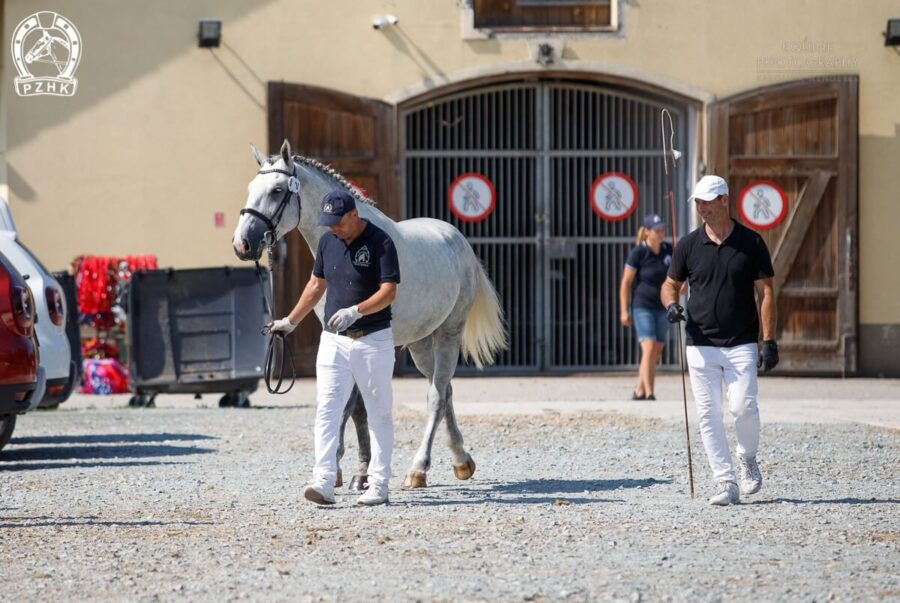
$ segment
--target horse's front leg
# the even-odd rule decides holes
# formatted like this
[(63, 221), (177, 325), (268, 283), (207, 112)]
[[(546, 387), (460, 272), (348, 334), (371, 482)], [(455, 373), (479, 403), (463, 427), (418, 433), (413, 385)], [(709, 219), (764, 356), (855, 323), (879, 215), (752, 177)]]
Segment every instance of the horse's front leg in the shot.
[(367, 417), (366, 408), (358, 387), (354, 386), (351, 398), (354, 404), (352, 412), (352, 416), (358, 439), (358, 467), (349, 485), (350, 490), (361, 491), (367, 489), (368, 468), (371, 457), (371, 448)]
[(338, 468), (335, 487), (340, 487), (342, 483), (342, 471), (339, 466), (345, 451), (345, 430), (348, 419), (352, 416), (357, 431), (359, 464), (357, 471), (352, 479), (349, 488), (357, 490), (363, 490), (367, 487), (366, 480), (367, 469), (370, 458), (370, 445), (365, 407), (358, 389), (355, 384), (343, 412), (339, 434), (337, 457)]

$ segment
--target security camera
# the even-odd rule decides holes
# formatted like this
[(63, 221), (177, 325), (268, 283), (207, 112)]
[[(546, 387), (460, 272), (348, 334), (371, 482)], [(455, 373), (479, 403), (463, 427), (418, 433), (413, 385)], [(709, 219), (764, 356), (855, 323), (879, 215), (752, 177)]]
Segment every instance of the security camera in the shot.
[(374, 30), (381, 30), (389, 26), (396, 25), (399, 21), (397, 17), (391, 14), (387, 14), (378, 16), (374, 19), (372, 25)]
[(536, 62), (544, 66), (552, 64), (554, 61), (554, 49), (552, 45), (547, 43), (543, 43), (538, 45)]

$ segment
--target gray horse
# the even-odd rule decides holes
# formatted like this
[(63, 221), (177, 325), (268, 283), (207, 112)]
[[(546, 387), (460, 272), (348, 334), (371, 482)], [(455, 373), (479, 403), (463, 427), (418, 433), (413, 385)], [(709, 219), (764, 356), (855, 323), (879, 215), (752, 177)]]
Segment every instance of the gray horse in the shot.
[[(494, 361), (496, 353), (507, 346), (507, 336), (496, 292), (465, 237), (450, 223), (428, 218), (419, 218), (395, 222), (381, 212), (342, 176), (316, 160), (292, 155), (289, 143), (285, 140), (278, 155), (267, 159), (254, 147), (250, 148), (261, 169), (248, 186), (248, 198), (231, 241), (236, 254), (241, 260), (258, 260), (265, 250), (265, 234), (271, 230), (277, 240), (297, 227), (314, 254), (320, 238), (328, 230), (317, 225), (321, 200), (327, 192), (338, 189), (349, 190), (357, 200), (360, 216), (385, 231), (394, 241), (398, 254), (402, 281), (392, 307), (394, 339), (397, 345), (407, 347), (415, 364), (429, 382), (427, 417), (423, 439), (403, 483), (404, 488), (425, 487), (435, 432), (442, 419), (447, 423), (454, 474), (460, 480), (470, 479), (475, 470), (475, 463), (465, 449), (453, 410), (451, 379), (455, 372), (460, 353), (479, 368)], [(355, 389), (343, 417), (353, 414), (360, 440), (360, 473), (365, 474), (369, 457), (369, 445), (364, 406)], [(323, 321), (324, 297), (314, 310), (319, 319)], [(344, 449), (342, 427), (338, 461)]]

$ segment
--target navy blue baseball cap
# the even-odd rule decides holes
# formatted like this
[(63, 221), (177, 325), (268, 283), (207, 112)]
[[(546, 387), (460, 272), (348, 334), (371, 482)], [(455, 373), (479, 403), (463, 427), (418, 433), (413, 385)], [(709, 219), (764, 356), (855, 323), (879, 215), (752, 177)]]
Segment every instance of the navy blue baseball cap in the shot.
[(346, 191), (337, 190), (331, 191), (324, 196), (321, 203), (321, 214), (318, 220), (318, 225), (325, 226), (332, 226), (337, 225), (345, 214), (357, 208), (352, 195)]
[(645, 216), (642, 224), (645, 229), (651, 229), (664, 228), (665, 224), (659, 215), (655, 214), (649, 214)]

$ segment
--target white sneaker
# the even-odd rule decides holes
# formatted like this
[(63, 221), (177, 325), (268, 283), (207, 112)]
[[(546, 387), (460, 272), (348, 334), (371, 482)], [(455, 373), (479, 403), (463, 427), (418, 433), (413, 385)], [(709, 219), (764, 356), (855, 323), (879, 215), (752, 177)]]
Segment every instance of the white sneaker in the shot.
[(709, 505), (726, 506), (732, 504), (737, 504), (741, 501), (738, 486), (734, 481), (720, 481), (717, 485), (717, 494), (709, 498)]
[(762, 479), (761, 474), (755, 456), (751, 456), (745, 457), (738, 454), (739, 466), (739, 473), (740, 493), (744, 495), (749, 495), (757, 493), (761, 489)]
[(335, 504), (334, 487), (326, 482), (316, 482), (306, 486), (304, 490), (304, 498), (319, 505), (330, 505)]
[(368, 488), (364, 494), (357, 499), (357, 505), (372, 506), (389, 503), (388, 488), (387, 484), (374, 485), (370, 483)]

